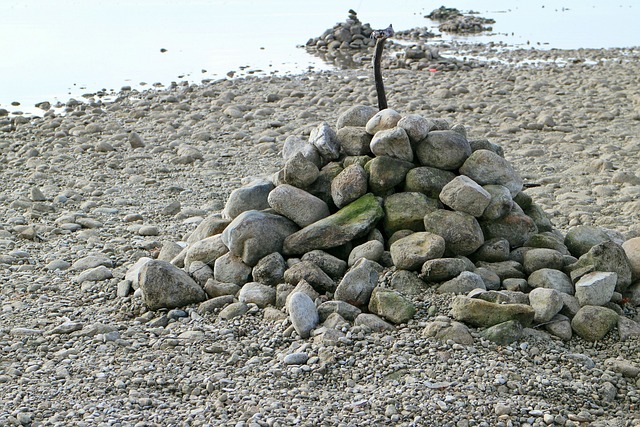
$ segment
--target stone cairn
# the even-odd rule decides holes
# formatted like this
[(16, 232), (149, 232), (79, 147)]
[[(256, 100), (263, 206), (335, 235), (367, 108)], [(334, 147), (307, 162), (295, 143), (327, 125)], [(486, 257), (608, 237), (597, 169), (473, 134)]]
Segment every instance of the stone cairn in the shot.
[(264, 309), (265, 319), (290, 319), (290, 333), (332, 341), (344, 336), (344, 327), (353, 324), (372, 331), (384, 331), (411, 320), (417, 311), (411, 298), (435, 287), (436, 293), (455, 293), (449, 315), (434, 317), (424, 331), (425, 335), (466, 344), (473, 342), (467, 325), (483, 329), (481, 335), (498, 343), (508, 343), (521, 338), (525, 327), (539, 327), (567, 341), (575, 334), (589, 341), (600, 340), (617, 325), (622, 340), (638, 325), (623, 315), (624, 293), (638, 294), (640, 271), (638, 238), (621, 244), (601, 229), (585, 226), (574, 227), (565, 235), (555, 229), (541, 208), (523, 192), (524, 181), (504, 157), (501, 147), (485, 139), (468, 140), (464, 126), (412, 114), (402, 115), (391, 109), (378, 110), (369, 106), (354, 106), (340, 115), (334, 128), (326, 122), (318, 125), (307, 139), (289, 135), (283, 146), (284, 167), (273, 176), (253, 179), (231, 193), (223, 211), (204, 219), (188, 238), (184, 248), (166, 244), (157, 259), (141, 258), (126, 275), (150, 310), (180, 307), (199, 302), (199, 313), (217, 313), (223, 320), (239, 316), (256, 307)]
[(441, 6), (440, 8), (434, 10), (428, 15), (424, 17), (440, 22), (439, 31), (460, 34), (469, 34), (478, 33), (486, 31), (492, 31), (492, 27), (486, 25), (489, 24), (495, 24), (495, 20), (472, 15), (478, 12), (472, 12), (468, 15), (462, 14), (458, 9)]
[[(304, 46), (308, 52), (341, 69), (368, 67), (371, 61), (371, 48), (376, 42), (370, 37), (373, 31), (370, 24), (361, 22), (354, 10), (349, 10), (349, 15), (344, 22), (338, 23), (318, 37), (309, 39)], [(481, 67), (484, 63), (473, 60), (461, 60), (442, 56), (437, 48), (426, 43), (427, 39), (435, 37), (427, 28), (417, 28), (409, 30), (396, 31), (395, 38), (402, 39), (405, 43), (401, 44), (388, 41), (386, 50), (392, 53), (385, 56), (383, 63), (386, 68), (403, 68), (415, 70), (445, 71), (464, 70)]]

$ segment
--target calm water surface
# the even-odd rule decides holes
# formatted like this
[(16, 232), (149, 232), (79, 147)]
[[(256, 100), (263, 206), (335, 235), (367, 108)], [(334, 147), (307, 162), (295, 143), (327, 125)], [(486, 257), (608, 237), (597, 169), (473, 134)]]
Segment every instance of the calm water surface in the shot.
[[(360, 19), (376, 28), (384, 28), (391, 22), (396, 30), (427, 26), (437, 33), (437, 24), (423, 17), (442, 4), (415, 0), (354, 0), (292, 1), (206, 0), (0, 0), (0, 107), (13, 111), (36, 112), (32, 105), (41, 101), (63, 101), (101, 90), (119, 90), (124, 84), (137, 88), (185, 80), (198, 83), (204, 79), (225, 78), (228, 71), (235, 71), (241, 74), (299, 73), (311, 69), (320, 70), (331, 68), (297, 46), (345, 19), (350, 8), (356, 10)], [(538, 48), (596, 48), (640, 46), (640, 4), (635, 0), (605, 2), (593, 0), (490, 0), (484, 1), (456, 0), (444, 4), (464, 11), (477, 10), (482, 16), (495, 19), (494, 35), (465, 38), (474, 41), (503, 41), (515, 46), (534, 46)], [(444, 35), (445, 39), (466, 39)]]

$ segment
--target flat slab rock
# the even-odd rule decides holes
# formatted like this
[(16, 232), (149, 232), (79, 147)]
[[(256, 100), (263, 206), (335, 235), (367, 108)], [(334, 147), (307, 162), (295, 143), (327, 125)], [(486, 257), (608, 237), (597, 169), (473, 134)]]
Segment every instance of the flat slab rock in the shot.
[(326, 249), (339, 246), (348, 242), (355, 238), (368, 232), (384, 215), (381, 201), (372, 194), (368, 193), (338, 211), (334, 214), (310, 225), (290, 235), (284, 240), (283, 249), (285, 255), (303, 254), (316, 249)]

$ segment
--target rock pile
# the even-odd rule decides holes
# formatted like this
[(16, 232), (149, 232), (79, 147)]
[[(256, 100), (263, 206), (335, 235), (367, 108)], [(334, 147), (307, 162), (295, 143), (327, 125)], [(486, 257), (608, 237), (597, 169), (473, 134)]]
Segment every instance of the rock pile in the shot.
[[(345, 22), (338, 23), (318, 37), (309, 39), (306, 43), (305, 47), (309, 53), (320, 57), (325, 61), (343, 69), (357, 68), (370, 65), (373, 47), (376, 43), (370, 37), (373, 30), (368, 23), (364, 24), (359, 20), (355, 11), (350, 10), (349, 15)], [(394, 38), (401, 39), (406, 43), (395, 43), (391, 40), (387, 40), (385, 50), (390, 53), (384, 57), (382, 62), (385, 68), (407, 68), (415, 70), (452, 70), (476, 68), (483, 65), (476, 61), (459, 60), (442, 56), (436, 47), (425, 44), (427, 39), (435, 36), (425, 28), (415, 29), (396, 31)]]
[(573, 228), (565, 235), (554, 229), (541, 208), (522, 191), (526, 183), (504, 157), (501, 147), (485, 139), (469, 140), (463, 125), (450, 125), (446, 120), (356, 105), (340, 115), (334, 128), (327, 123), (318, 124), (307, 139), (291, 135), (283, 145), (284, 167), (273, 176), (254, 178), (231, 193), (222, 213), (210, 216), (188, 237), (185, 248), (175, 243), (165, 244), (156, 259), (142, 258), (129, 271), (120, 293), (126, 295), (131, 285), (150, 309), (173, 308), (200, 302), (200, 313), (216, 313), (225, 320), (247, 313), (251, 304), (264, 309), (266, 318), (288, 318), (299, 337), (335, 341), (344, 336), (342, 328), (350, 323), (378, 332), (411, 320), (416, 310), (411, 297), (432, 286), (440, 293), (458, 293), (451, 306), (452, 320), (443, 316), (426, 326), (425, 335), (466, 344), (472, 338), (465, 324), (482, 328), (484, 337), (503, 344), (519, 339), (524, 329), (535, 325), (567, 341), (574, 333), (587, 340), (599, 340), (617, 325), (621, 340), (638, 332), (639, 325), (623, 316), (623, 295), (637, 300), (640, 289), (640, 243), (635, 238), (623, 243), (598, 228), (583, 226)]
[(494, 24), (496, 20), (475, 16), (473, 14), (463, 15), (458, 9), (441, 6), (440, 8), (433, 10), (430, 14), (424, 17), (440, 22), (439, 31), (460, 34), (478, 33), (485, 31), (491, 31), (492, 27), (486, 25), (489, 24)]

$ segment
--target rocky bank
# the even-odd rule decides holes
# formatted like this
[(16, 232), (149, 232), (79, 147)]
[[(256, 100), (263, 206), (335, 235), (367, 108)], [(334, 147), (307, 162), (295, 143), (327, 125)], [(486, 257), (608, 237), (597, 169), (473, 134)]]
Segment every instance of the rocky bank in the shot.
[[(436, 337), (438, 331), (460, 327), (452, 320), (453, 296), (426, 285), (406, 296), (415, 308), (414, 315), (376, 333), (370, 325), (354, 324), (346, 311), (331, 325), (338, 332), (303, 338), (284, 312), (256, 301), (238, 304), (228, 288), (204, 307), (193, 304), (165, 310), (129, 293), (127, 273), (139, 259), (176, 256), (200, 224), (227, 207), (230, 194), (256, 177), (267, 178), (287, 166), (282, 156), (290, 136), (306, 141), (323, 121), (333, 126), (354, 105), (376, 106), (371, 72), (357, 71), (218, 81), (203, 85), (177, 84), (167, 90), (123, 91), (114, 103), (69, 101), (64, 116), (50, 111), (42, 118), (0, 117), (2, 228), (0, 232), (2, 295), (0, 323), (2, 405), (0, 423), (30, 425), (426, 425), (638, 425), (638, 337), (633, 333), (621, 338), (617, 327), (595, 343), (575, 336), (567, 342), (540, 329), (524, 329), (516, 342), (497, 344), (472, 325), (466, 342)], [(520, 174), (526, 193), (547, 213), (551, 226), (565, 234), (577, 226), (597, 226), (619, 243), (640, 236), (638, 158), (640, 150), (640, 103), (637, 49), (561, 51), (502, 51), (490, 46), (466, 46), (460, 55), (499, 59), (476, 67), (450, 67), (446, 73), (425, 65), (384, 71), (389, 105), (403, 115), (437, 118), (452, 127), (461, 123), (468, 139), (487, 139), (503, 148), (504, 156)], [(631, 294), (622, 303), (621, 314), (635, 323), (638, 297)], [(442, 46), (453, 54), (464, 47)], [(194, 281), (205, 268), (190, 271)], [(304, 307), (311, 299), (296, 302)]]

